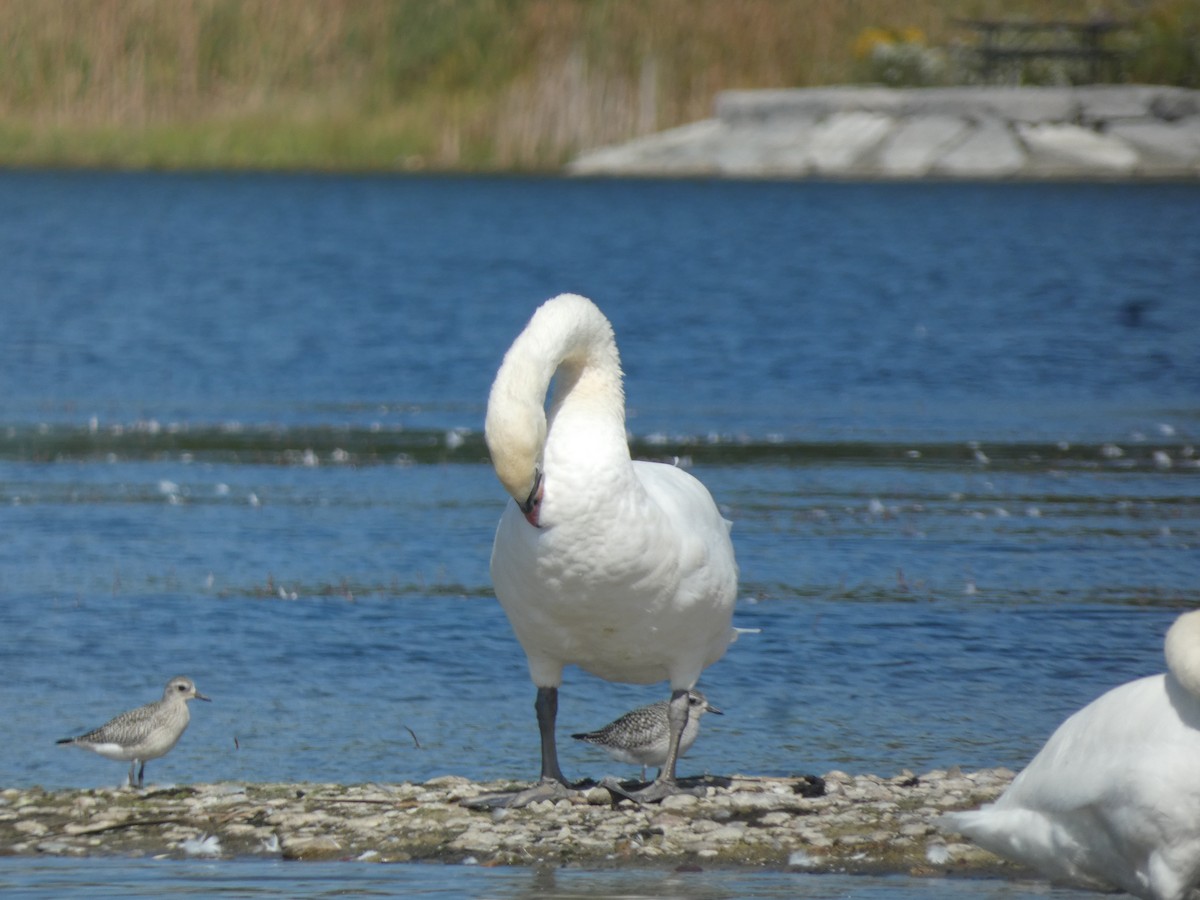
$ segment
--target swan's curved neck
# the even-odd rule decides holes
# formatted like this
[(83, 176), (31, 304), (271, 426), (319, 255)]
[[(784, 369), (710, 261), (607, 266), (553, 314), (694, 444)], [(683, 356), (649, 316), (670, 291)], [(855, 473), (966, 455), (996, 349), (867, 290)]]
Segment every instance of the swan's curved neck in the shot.
[(1168, 631), (1165, 641), (1164, 649), (1168, 669), (1173, 677), (1193, 696), (1200, 698), (1200, 609), (1182, 615), (1176, 620)]
[[(498, 372), (489, 397), (485, 435), (498, 476), (510, 494), (520, 500), (533, 483), (552, 421), (580, 409), (592, 421), (605, 423), (624, 440), (624, 402), (619, 355), (610, 323), (592, 302), (576, 295), (560, 295), (542, 305), (510, 348)], [(545, 411), (545, 399), (552, 380), (556, 381), (548, 423)]]

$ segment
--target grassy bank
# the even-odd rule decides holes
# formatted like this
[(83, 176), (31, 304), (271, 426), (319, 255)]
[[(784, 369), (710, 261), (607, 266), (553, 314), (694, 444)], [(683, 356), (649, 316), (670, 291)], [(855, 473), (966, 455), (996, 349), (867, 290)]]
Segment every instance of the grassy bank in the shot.
[(944, 47), (970, 39), (956, 20), (964, 15), (1079, 19), (1102, 13), (1138, 22), (1132, 39), (1158, 48), (1125, 73), (1130, 79), (1188, 81), (1200, 17), (1187, 0), (1132, 4), (1126, 0), (838, 0), (401, 0), (0, 0), (0, 165), (505, 170), (555, 167), (580, 150), (706, 117), (721, 89), (802, 86), (873, 80), (872, 50), (889, 41), (934, 59)]

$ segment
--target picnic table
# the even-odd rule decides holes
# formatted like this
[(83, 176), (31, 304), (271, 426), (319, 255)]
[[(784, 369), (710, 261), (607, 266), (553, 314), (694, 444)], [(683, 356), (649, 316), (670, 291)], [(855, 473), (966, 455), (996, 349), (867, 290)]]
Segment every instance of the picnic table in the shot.
[(1100, 83), (1107, 74), (1110, 80), (1115, 80), (1120, 71), (1122, 53), (1106, 46), (1106, 40), (1112, 34), (1129, 27), (1129, 23), (1107, 19), (1097, 19), (1082, 21), (1028, 21), (985, 19), (962, 19), (955, 22), (978, 33), (980, 40), (974, 51), (977, 55), (980, 74), (984, 82), (992, 82), (1005, 73), (1030, 61), (1061, 59), (1076, 62), (1089, 83)]

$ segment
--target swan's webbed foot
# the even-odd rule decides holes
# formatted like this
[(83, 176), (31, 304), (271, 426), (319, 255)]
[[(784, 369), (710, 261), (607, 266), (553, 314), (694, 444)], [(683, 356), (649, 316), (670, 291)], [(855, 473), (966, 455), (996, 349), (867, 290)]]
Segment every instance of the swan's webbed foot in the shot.
[(557, 802), (559, 800), (570, 799), (578, 793), (579, 788), (588, 785), (584, 783), (577, 786), (568, 786), (556, 780), (547, 779), (541, 781), (532, 787), (518, 791), (483, 795), (462, 801), (463, 806), (476, 809), (491, 809), (504, 808), (511, 809), (522, 808), (536, 802), (545, 801)]
[(622, 799), (627, 799), (639, 804), (658, 803), (670, 796), (683, 795), (702, 797), (706, 795), (706, 786), (702, 784), (695, 786), (682, 787), (673, 779), (658, 779), (640, 788), (627, 787), (614, 778), (605, 778), (600, 785), (609, 790), (616, 802)]

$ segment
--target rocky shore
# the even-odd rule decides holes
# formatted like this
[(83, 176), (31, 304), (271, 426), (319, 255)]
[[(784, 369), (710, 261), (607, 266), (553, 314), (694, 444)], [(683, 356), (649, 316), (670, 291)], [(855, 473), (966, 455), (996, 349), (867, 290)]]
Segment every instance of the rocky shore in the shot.
[(911, 179), (1192, 179), (1200, 178), (1200, 91), (1164, 86), (1099, 85), (1076, 87), (975, 87), (904, 89), (849, 87), (784, 90), (728, 91), (717, 96), (715, 117), (618, 145), (594, 149), (579, 156), (567, 168), (575, 175), (711, 176), (736, 177)]
[(432, 862), (487, 865), (710, 867), (748, 866), (820, 872), (860, 873), (979, 874), (1014, 870), (995, 857), (936, 829), (934, 821), (942, 812), (974, 806), (995, 797), (1011, 779), (1012, 771), (997, 769), (965, 773), (954, 770), (887, 778), (831, 772), (820, 778), (706, 777), (693, 780), (705, 796), (675, 796), (658, 805), (639, 806), (594, 786), (569, 801), (545, 802), (514, 810), (470, 807), (481, 796), (522, 785), (474, 782), (452, 775), (419, 784), (214, 784), (160, 788), (45, 791), (37, 788), (0, 790), (0, 854), (75, 856), (121, 855), (229, 858), (262, 855), (299, 860), (341, 859), (368, 862)]

